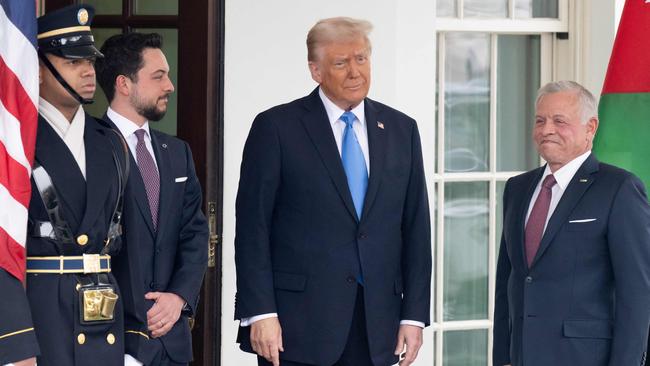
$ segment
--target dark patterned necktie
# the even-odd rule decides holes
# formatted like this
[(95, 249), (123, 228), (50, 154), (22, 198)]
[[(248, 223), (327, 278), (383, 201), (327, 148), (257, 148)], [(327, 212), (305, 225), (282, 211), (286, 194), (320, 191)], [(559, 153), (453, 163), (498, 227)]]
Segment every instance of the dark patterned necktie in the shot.
[(136, 153), (137, 164), (144, 183), (151, 213), (154, 230), (157, 230), (158, 210), (159, 203), (160, 181), (158, 170), (152, 156), (145, 146), (144, 136), (146, 131), (143, 129), (139, 129), (134, 132), (137, 138)]
[(544, 179), (538, 196), (535, 202), (525, 228), (525, 245), (527, 262), (529, 267), (532, 263), (539, 248), (545, 227), (552, 195), (552, 188), (556, 183), (555, 177), (551, 174)]

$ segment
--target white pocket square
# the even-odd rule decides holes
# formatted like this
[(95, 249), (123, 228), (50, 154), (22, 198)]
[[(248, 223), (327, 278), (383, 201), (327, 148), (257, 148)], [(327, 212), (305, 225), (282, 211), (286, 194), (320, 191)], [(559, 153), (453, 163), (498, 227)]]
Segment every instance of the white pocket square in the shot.
[(569, 223), (585, 223), (592, 222), (598, 220), (595, 218), (591, 218), (587, 219), (584, 219), (570, 220)]
[(188, 178), (189, 177), (177, 177), (176, 179), (175, 177), (175, 182), (177, 183), (181, 182), (185, 182)]

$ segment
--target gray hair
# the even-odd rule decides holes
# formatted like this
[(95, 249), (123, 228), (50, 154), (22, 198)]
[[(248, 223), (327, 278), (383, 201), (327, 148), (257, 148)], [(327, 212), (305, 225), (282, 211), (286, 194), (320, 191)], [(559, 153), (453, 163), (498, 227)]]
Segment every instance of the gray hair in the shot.
[(308, 32), (307, 39), (308, 61), (316, 61), (319, 59), (318, 50), (325, 45), (333, 42), (348, 41), (355, 40), (359, 38), (363, 38), (367, 45), (369, 54), (371, 51), (371, 43), (368, 36), (373, 27), (371, 23), (365, 20), (349, 18), (350, 17), (337, 17), (319, 20)]
[(543, 97), (549, 94), (560, 92), (573, 92), (577, 95), (581, 112), (581, 123), (585, 124), (593, 117), (597, 117), (598, 114), (597, 109), (597, 103), (595, 98), (591, 92), (577, 82), (564, 80), (562, 81), (556, 81), (548, 83), (538, 90), (537, 97), (535, 104), (537, 106)]

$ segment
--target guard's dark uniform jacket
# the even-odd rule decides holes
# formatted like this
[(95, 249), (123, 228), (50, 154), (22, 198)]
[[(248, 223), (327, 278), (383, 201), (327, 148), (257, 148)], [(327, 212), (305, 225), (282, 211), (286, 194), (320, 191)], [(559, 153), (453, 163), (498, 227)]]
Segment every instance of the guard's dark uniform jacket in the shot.
[[(41, 354), (37, 361), (39, 366), (79, 366), (83, 365), (102, 366), (115, 366), (124, 364), (124, 352), (123, 299), (112, 274), (107, 270), (108, 260), (101, 259), (101, 273), (48, 273), (34, 271), (34, 258), (58, 256), (81, 256), (85, 254), (105, 254), (113, 256), (119, 251), (120, 240), (112, 241), (105, 250), (105, 240), (121, 189), (116, 160), (124, 162), (125, 154), (123, 142), (105, 123), (86, 114), (84, 137), (86, 160), (86, 176), (85, 180), (72, 154), (63, 141), (43, 117), (39, 115), (35, 159), (48, 173), (57, 193), (61, 216), (67, 223), (73, 236), (71, 242), (65, 243), (46, 236), (39, 232), (39, 222), (49, 222), (50, 218), (32, 175), (32, 193), (29, 211), (29, 231), (27, 237), (27, 293)], [(119, 297), (114, 305), (113, 321), (86, 322), (83, 316), (84, 303), (79, 299), (85, 285), (101, 283), (111, 285)]]
[(33, 327), (29, 306), (22, 283), (15, 277), (3, 269), (0, 270), (0, 365), (2, 365), (30, 358), (39, 353), (38, 345)]

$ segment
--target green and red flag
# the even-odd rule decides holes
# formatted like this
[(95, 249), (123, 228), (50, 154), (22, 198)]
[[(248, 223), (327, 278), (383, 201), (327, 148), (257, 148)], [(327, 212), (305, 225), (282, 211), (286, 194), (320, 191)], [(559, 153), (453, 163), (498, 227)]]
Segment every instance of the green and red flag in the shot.
[(646, 187), (650, 188), (650, 0), (627, 0), (624, 7), (610, 59), (599, 103), (599, 115), (600, 123), (594, 145), (594, 151), (599, 160), (627, 169), (641, 178)]

